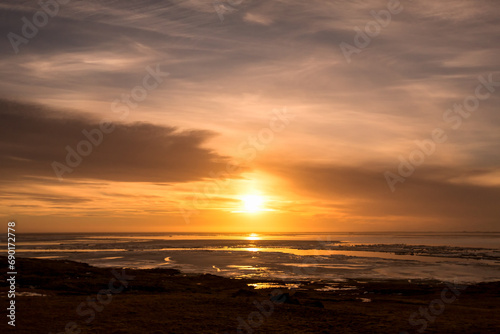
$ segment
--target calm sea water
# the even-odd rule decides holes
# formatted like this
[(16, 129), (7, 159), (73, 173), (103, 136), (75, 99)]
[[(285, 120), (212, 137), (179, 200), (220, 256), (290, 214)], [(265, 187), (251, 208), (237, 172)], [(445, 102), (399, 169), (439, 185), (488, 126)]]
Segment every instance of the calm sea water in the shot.
[(163, 267), (176, 268), (188, 273), (208, 273), (237, 278), (248, 277), (268, 279), (341, 281), (347, 279), (437, 279), (445, 281), (472, 282), (500, 280), (500, 233), (304, 233), (274, 234), (176, 233), (126, 234), (110, 233), (106, 234), (26, 234), (17, 236), (18, 255), (25, 257), (75, 260), (102, 267), (115, 266), (141, 268)]

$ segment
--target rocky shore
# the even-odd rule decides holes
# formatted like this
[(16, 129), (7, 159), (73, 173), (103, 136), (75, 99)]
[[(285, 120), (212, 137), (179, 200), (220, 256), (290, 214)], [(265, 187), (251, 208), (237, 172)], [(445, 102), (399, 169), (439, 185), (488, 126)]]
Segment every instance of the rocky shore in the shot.
[[(5, 318), (0, 326), (2, 333), (157, 333), (407, 333), (500, 333), (500, 327), (500, 282), (460, 285), (449, 282), (406, 280), (350, 280), (338, 282), (290, 282), (227, 278), (203, 274), (186, 274), (174, 269), (146, 269), (98, 268), (74, 261), (18, 258), (16, 285), (16, 327), (8, 326)], [(0, 283), (0, 293), (6, 298), (9, 288), (5, 256), (0, 258), (2, 273)]]

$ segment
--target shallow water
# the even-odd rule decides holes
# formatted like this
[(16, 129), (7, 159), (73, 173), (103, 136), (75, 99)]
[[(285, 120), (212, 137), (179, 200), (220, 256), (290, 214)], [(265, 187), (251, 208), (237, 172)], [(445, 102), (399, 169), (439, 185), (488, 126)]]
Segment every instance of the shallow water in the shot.
[(144, 268), (162, 267), (177, 268), (185, 272), (216, 274), (235, 278), (250, 277), (271, 279), (336, 281), (349, 278), (404, 279), (437, 279), (446, 281), (467, 282), (493, 281), (500, 280), (500, 233), (351, 233), (223, 234), (219, 233), (107, 234), (26, 234), (18, 236), (18, 254), (25, 257), (70, 259), (104, 267), (113, 266)]

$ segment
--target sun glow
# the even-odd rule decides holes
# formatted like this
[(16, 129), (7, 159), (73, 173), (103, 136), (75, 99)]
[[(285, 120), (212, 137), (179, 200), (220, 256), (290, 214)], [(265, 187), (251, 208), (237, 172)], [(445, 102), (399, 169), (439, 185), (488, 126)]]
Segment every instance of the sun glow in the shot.
[(243, 205), (244, 212), (253, 213), (259, 212), (265, 210), (263, 206), (264, 204), (264, 199), (262, 196), (256, 195), (246, 195), (241, 198)]

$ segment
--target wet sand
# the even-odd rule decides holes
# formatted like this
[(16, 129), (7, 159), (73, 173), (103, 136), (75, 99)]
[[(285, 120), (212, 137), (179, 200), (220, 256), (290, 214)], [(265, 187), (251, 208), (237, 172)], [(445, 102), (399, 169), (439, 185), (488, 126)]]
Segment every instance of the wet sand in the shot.
[[(93, 267), (83, 263), (61, 260), (17, 258), (17, 273), (16, 324), (14, 331), (4, 318), (0, 327), (2, 333), (171, 333), (402, 333), (499, 333), (500, 281), (466, 286), (428, 280), (348, 280), (336, 283), (267, 281), (251, 279), (233, 279), (210, 275), (184, 274), (174, 269), (117, 269)], [(0, 257), (2, 265), (1, 290), (4, 301), (8, 290), (5, 257)]]

